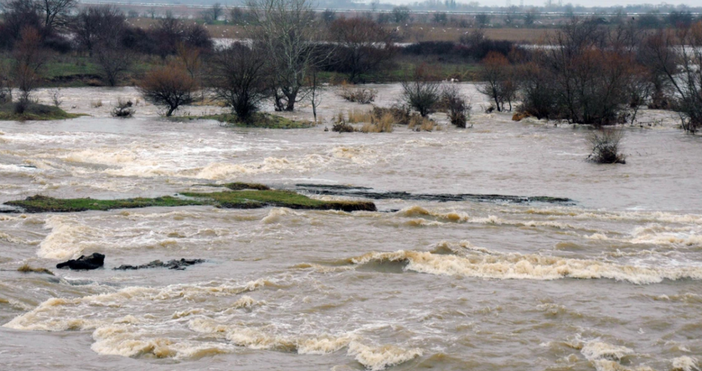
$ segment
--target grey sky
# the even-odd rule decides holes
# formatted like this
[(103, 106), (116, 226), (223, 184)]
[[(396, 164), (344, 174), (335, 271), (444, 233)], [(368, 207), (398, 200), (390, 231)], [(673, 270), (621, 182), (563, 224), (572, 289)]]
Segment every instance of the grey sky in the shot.
[[(612, 6), (619, 5), (623, 6), (627, 5), (646, 4), (660, 4), (665, 2), (656, 2), (636, 0), (589, 0), (585, 1), (571, 0), (563, 0), (563, 4), (571, 3), (575, 5), (589, 6)], [(689, 6), (700, 6), (700, 0), (679, 0), (672, 2), (667, 2), (667, 4), (683, 4)], [(505, 6), (508, 0), (481, 0), (477, 1), (482, 5), (498, 5)], [(417, 1), (415, 0), (380, 0), (384, 2), (396, 4), (411, 4)], [(539, 0), (524, 0), (524, 5), (544, 5), (545, 1)], [(520, 5), (520, 0), (510, 0), (511, 5)], [(458, 2), (467, 3), (474, 0), (458, 0)]]

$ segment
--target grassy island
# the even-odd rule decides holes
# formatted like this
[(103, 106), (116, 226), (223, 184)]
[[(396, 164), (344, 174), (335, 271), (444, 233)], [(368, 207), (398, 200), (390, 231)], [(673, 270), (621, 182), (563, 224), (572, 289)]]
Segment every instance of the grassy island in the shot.
[(81, 114), (74, 114), (68, 113), (57, 107), (33, 103), (27, 106), (23, 113), (16, 113), (15, 107), (15, 103), (5, 103), (0, 105), (0, 121), (16, 121), (39, 120), (45, 121), (50, 120), (59, 120), (70, 119), (82, 116)]
[(232, 190), (217, 192), (186, 192), (173, 196), (167, 196), (152, 198), (138, 198), (103, 200), (89, 198), (61, 199), (38, 195), (29, 197), (23, 200), (9, 201), (6, 205), (14, 206), (28, 213), (55, 212), (74, 212), (92, 210), (105, 211), (115, 209), (155, 207), (168, 207), (202, 205), (211, 205), (216, 207), (241, 209), (260, 208), (274, 206), (301, 209), (356, 211), (360, 210), (371, 211), (377, 211), (374, 202), (360, 201), (320, 201), (291, 191), (279, 190), (273, 190), (263, 185), (239, 183), (221, 185)]

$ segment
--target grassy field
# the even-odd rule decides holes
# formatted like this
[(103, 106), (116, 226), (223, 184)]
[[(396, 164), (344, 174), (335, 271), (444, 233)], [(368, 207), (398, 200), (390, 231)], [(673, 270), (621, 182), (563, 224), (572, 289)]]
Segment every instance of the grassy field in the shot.
[[(398, 34), (401, 42), (436, 41), (458, 41), (461, 35), (470, 33), (475, 29), (450, 26), (444, 26), (427, 23), (414, 23), (407, 26), (400, 26)], [(556, 29), (546, 28), (484, 28), (485, 35), (488, 39), (497, 40), (504, 40), (516, 42), (538, 43), (545, 37), (553, 33)], [(204, 25), (213, 38), (242, 39), (249, 37), (249, 32), (256, 31), (251, 27), (246, 27), (238, 25), (225, 24)], [(132, 25), (148, 29), (158, 21), (147, 18), (136, 18), (127, 20)], [(398, 25), (390, 24), (385, 27), (389, 30), (398, 30)]]

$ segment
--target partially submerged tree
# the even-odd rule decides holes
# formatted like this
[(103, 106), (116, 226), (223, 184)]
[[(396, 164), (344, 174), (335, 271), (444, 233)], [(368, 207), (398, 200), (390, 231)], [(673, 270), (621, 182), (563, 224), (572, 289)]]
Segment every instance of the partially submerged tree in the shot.
[(676, 94), (673, 100), (673, 109), (679, 113), (683, 129), (691, 133), (698, 131), (702, 126), (702, 67), (702, 20), (690, 26), (680, 28), (673, 33), (661, 30), (649, 38), (648, 42), (649, 52), (656, 62), (657, 70), (662, 72), (668, 79)]
[(533, 115), (559, 119), (565, 119), (572, 123), (589, 124), (599, 126), (625, 122), (632, 102), (636, 72), (636, 37), (626, 25), (611, 29), (600, 26), (597, 22), (574, 20), (553, 35), (550, 41), (551, 47), (535, 53), (530, 67), (522, 71), (521, 76), (522, 93), (524, 103), (520, 110)]
[(616, 163), (625, 164), (626, 156), (620, 152), (619, 146), (624, 134), (624, 133), (621, 129), (601, 128), (602, 129), (593, 130), (589, 135), (588, 139), (591, 145), (592, 151), (588, 158), (592, 162), (603, 164), (612, 164)]
[(456, 85), (446, 85), (441, 92), (441, 106), (446, 113), (450, 122), (457, 127), (466, 129), (468, 120), (470, 116), (471, 104), (460, 92)]
[(507, 100), (510, 104), (510, 111), (512, 101), (516, 91), (516, 87), (511, 77), (511, 67), (507, 58), (500, 53), (491, 51), (483, 60), (481, 64), (483, 68), (480, 77), (483, 82), (477, 86), (478, 91), (488, 96), (494, 101), (497, 111), (504, 111), (504, 104)]
[(259, 108), (259, 104), (269, 95), (268, 72), (265, 68), (265, 55), (259, 50), (253, 50), (244, 44), (235, 43), (230, 47), (216, 53), (211, 60), (210, 85), (213, 89), (216, 97), (225, 103), (237, 116), (240, 121), (249, 122), (254, 114)]
[(10, 103), (12, 100), (12, 93), (10, 73), (10, 69), (4, 61), (0, 61), (0, 104)]
[(165, 116), (169, 117), (177, 109), (182, 105), (190, 104), (193, 100), (193, 93), (196, 88), (195, 82), (182, 67), (172, 64), (157, 68), (148, 72), (142, 81), (138, 84), (137, 88), (146, 100), (155, 105), (164, 107), (166, 111)]
[(13, 85), (18, 88), (19, 92), (18, 102), (15, 106), (15, 112), (20, 114), (24, 112), (30, 102), (31, 93), (38, 87), (40, 80), (39, 70), (46, 61), (46, 57), (42, 47), (41, 37), (38, 31), (33, 28), (27, 28), (21, 31), (21, 38), (17, 43), (13, 52), (13, 64), (12, 69), (13, 81)]
[(428, 66), (424, 65), (420, 65), (415, 70), (413, 76), (409, 79), (402, 82), (403, 91), (402, 96), (405, 103), (419, 112), (422, 117), (425, 117), (433, 111), (440, 98), (440, 82), (428, 72)]
[(271, 67), (271, 72), (273, 79), (273, 92), (275, 109), (279, 111), (294, 111), (295, 104), (306, 97), (305, 82), (311, 67), (316, 63), (314, 49), (311, 43), (317, 39), (317, 26), (311, 0), (249, 0), (248, 5), (253, 16), (255, 28), (252, 37), (254, 41), (261, 44), (266, 52), (266, 57)]

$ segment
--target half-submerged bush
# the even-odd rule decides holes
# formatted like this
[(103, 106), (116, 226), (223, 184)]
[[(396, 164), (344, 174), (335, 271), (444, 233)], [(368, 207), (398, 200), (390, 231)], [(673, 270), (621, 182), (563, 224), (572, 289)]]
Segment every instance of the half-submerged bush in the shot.
[(456, 86), (450, 85), (445, 87), (442, 91), (440, 105), (442, 109), (446, 111), (449, 121), (458, 128), (466, 128), (469, 117), (470, 116), (471, 104), (467, 99), (460, 94), (459, 90)]
[(117, 104), (111, 112), (111, 116), (118, 118), (130, 118), (134, 115), (135, 111), (133, 107), (133, 103), (129, 100), (126, 101), (119, 97)]
[(353, 126), (347, 123), (344, 117), (343, 113), (339, 112), (337, 116), (336, 120), (333, 126), (332, 127), (332, 131), (341, 133), (346, 132), (354, 132), (355, 130)]
[(440, 91), (441, 83), (433, 76), (428, 71), (428, 66), (424, 65), (420, 65), (414, 72), (413, 76), (409, 79), (402, 82), (402, 98), (407, 105), (418, 111), (421, 116), (425, 117), (433, 111), (440, 98)]
[(619, 151), (619, 145), (624, 133), (621, 129), (615, 129), (607, 128), (592, 131), (589, 135), (588, 139), (592, 147), (592, 153), (588, 156), (588, 160), (596, 163), (605, 164), (612, 164), (616, 163), (625, 164), (625, 160), (626, 156)]

